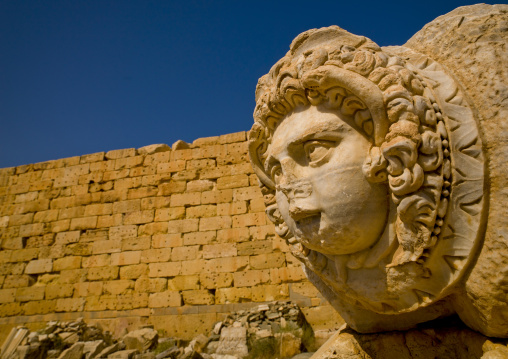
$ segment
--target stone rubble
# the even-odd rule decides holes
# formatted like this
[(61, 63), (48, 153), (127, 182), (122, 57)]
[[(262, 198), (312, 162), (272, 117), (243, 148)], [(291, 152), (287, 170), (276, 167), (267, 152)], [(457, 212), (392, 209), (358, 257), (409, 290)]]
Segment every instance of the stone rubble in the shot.
[(175, 359), (227, 359), (292, 358), (301, 353), (314, 350), (314, 333), (298, 306), (290, 301), (277, 301), (229, 314), (224, 320), (215, 324), (210, 330), (209, 335), (199, 334), (191, 342), (176, 338), (160, 338), (158, 332), (149, 325), (128, 333), (118, 340), (107, 331), (103, 331), (99, 325), (87, 325), (82, 318), (72, 322), (49, 321), (45, 328), (38, 331), (31, 332), (25, 327), (14, 328), (3, 345), (0, 359), (31, 359), (40, 358), (63, 359), (160, 359), (168, 358)]

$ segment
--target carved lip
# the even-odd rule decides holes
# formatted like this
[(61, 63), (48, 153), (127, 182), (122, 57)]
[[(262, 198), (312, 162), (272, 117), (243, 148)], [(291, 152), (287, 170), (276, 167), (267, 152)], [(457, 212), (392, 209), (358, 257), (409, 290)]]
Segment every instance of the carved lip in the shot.
[(312, 226), (313, 227), (317, 225), (321, 222), (321, 213), (319, 212), (307, 212), (305, 215), (301, 214), (295, 221), (296, 224), (299, 229), (303, 230), (307, 229)]

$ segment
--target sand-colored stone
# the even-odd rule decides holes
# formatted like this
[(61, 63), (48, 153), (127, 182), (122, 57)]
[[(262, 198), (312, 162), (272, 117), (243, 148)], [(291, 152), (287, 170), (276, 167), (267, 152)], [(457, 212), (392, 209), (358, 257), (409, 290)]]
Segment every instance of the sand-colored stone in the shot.
[[(458, 8), (427, 25), (405, 45), (381, 48), (365, 37), (353, 35), (336, 26), (306, 31), (293, 41), (287, 54), (258, 82), (253, 126), (249, 134), (249, 151), (254, 170), (260, 181), (269, 219), (275, 224), (275, 232), (286, 241), (293, 256), (304, 263), (307, 276), (352, 328), (364, 333), (408, 329), (420, 323), (457, 313), (470, 327), (487, 335), (508, 337), (508, 310), (506, 294), (507, 241), (506, 230), (506, 120), (508, 87), (506, 45), (506, 5), (480, 5)], [(233, 216), (233, 226), (262, 225), (252, 214)], [(247, 189), (234, 189), (233, 200), (249, 199)]]

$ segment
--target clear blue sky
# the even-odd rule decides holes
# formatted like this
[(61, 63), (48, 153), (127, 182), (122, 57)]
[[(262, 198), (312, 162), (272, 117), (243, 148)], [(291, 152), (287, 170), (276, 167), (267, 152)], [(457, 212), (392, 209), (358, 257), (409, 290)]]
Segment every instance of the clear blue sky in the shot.
[(380, 45), (401, 45), (427, 23), (459, 6), (471, 4), (476, 2), (447, 0), (413, 1), (276, 1), (191, 1), (68, 0), (62, 1), (0, 0), (0, 167), (7, 167), (115, 149), (137, 147), (157, 143), (171, 144), (179, 139), (191, 142), (197, 138), (247, 130), (251, 128), (255, 86), (258, 78), (267, 72), (273, 64), (285, 54), (293, 38), (307, 29), (333, 25), (338, 25), (353, 33), (369, 37)]

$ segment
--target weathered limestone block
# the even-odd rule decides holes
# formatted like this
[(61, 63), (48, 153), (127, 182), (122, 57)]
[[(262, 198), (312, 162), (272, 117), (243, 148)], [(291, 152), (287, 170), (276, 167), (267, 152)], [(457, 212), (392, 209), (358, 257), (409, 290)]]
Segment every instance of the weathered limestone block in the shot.
[(153, 348), (153, 347), (157, 346), (158, 335), (157, 331), (151, 328), (144, 328), (142, 329), (136, 330), (129, 333), (123, 337), (123, 341), (126, 346), (126, 350), (137, 349), (141, 353)]
[(402, 332), (389, 332), (374, 334), (360, 334), (350, 329), (343, 329), (339, 331), (312, 356), (313, 359), (325, 359), (342, 358), (363, 359), (367, 358), (382, 359), (399, 358), (403, 359), (418, 358), (448, 358), (452, 359), (467, 358), (507, 358), (508, 350), (506, 341), (494, 344), (486, 337), (466, 327), (456, 319), (452, 318), (442, 322), (430, 322), (434, 324)]
[(246, 357), (248, 353), (247, 342), (247, 333), (246, 328), (242, 327), (229, 327), (222, 329), (218, 347), (215, 353), (222, 355), (232, 355), (236, 356), (240, 358)]
[[(369, 39), (351, 34), (336, 26), (306, 31), (293, 41), (287, 54), (257, 83), (254, 116), (255, 122), (249, 134), (249, 152), (254, 171), (259, 178), (268, 217), (275, 225), (275, 232), (286, 240), (291, 253), (303, 263), (308, 277), (352, 328), (364, 333), (408, 329), (420, 323), (457, 313), (468, 326), (487, 335), (508, 338), (508, 230), (507, 199), (508, 102), (507, 5), (480, 5), (458, 9), (435, 20), (414, 36), (405, 46), (381, 48)], [(263, 225), (252, 214), (233, 216), (233, 226)], [(253, 187), (233, 189), (234, 201), (253, 199)]]

